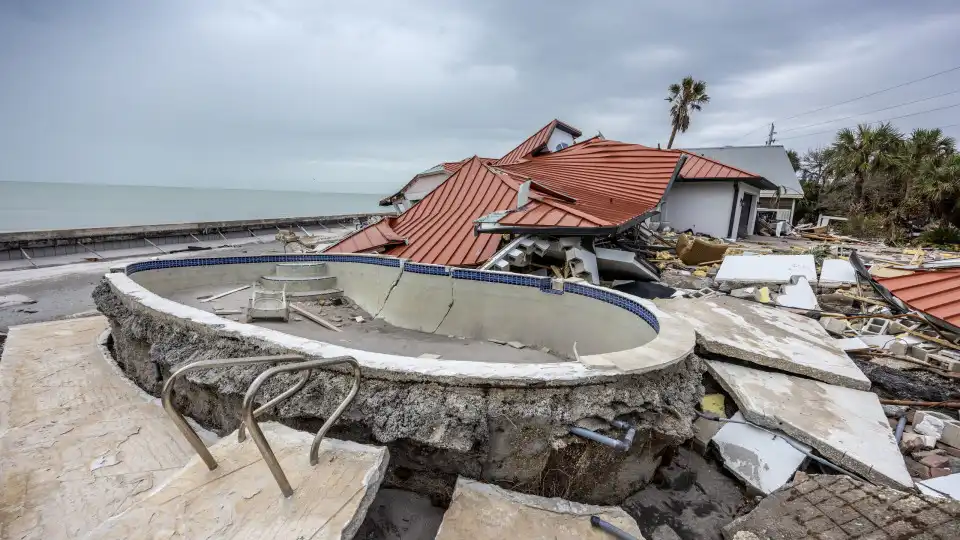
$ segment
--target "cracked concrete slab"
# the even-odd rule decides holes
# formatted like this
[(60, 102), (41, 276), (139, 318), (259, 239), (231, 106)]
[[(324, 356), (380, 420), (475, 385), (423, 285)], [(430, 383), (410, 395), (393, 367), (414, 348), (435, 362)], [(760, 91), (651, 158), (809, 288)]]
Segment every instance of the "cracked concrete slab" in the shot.
[(870, 381), (821, 326), (815, 320), (778, 308), (769, 307), (759, 303), (725, 296), (702, 299), (677, 299), (659, 304), (661, 309), (686, 321), (696, 330), (697, 344), (708, 352), (854, 389), (866, 390), (870, 388)]
[(742, 413), (738, 412), (731, 417), (732, 422), (722, 424), (721, 428), (712, 439), (723, 459), (724, 466), (738, 478), (754, 490), (766, 495), (778, 489), (790, 481), (807, 456), (797, 448), (809, 453), (811, 448), (782, 434), (776, 436), (754, 426), (741, 423), (744, 419)]
[(801, 378), (718, 361), (707, 361), (708, 370), (727, 392), (731, 394), (743, 415), (748, 421), (767, 428), (779, 430), (801, 442), (810, 445), (831, 462), (859, 474), (872, 481), (900, 488), (912, 488), (913, 484), (887, 419), (875, 394)]
[(219, 466), (211, 472), (197, 456), (173, 477), (132, 508), (105, 522), (88, 536), (90, 540), (140, 538), (147, 523), (154, 536), (164, 538), (301, 539), (351, 539), (360, 526), (382, 480), (388, 460), (387, 449), (327, 438), (321, 443), (318, 466), (310, 466), (307, 454), (314, 435), (273, 423), (263, 423), (261, 427), (294, 490), (291, 498), (284, 498), (253, 441), (238, 442), (234, 433), (212, 446), (211, 451)]
[(102, 521), (137, 502), (186, 463), (193, 451), (154, 401), (115, 370), (102, 356), (96, 340), (108, 326), (103, 316), (12, 327), (0, 365), (0, 538), (75, 538), (83, 535)]
[(514, 492), (491, 485), (459, 477), (450, 505), (437, 532), (436, 540), (474, 540), (484, 538), (521, 538), (525, 540), (543, 540), (586, 539), (605, 540), (611, 538), (609, 534), (591, 525), (590, 517), (596, 515), (640, 540), (644, 538), (632, 517), (619, 507), (604, 507), (581, 504), (558, 498), (548, 498)]

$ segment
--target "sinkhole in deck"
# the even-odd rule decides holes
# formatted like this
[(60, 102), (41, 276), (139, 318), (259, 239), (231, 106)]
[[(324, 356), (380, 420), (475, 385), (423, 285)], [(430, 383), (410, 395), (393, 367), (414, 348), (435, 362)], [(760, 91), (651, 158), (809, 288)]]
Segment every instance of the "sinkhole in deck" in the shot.
[[(314, 302), (338, 291), (364, 312), (364, 323), (355, 326), (343, 309), (331, 309), (345, 322), (343, 333), (332, 332), (307, 321), (292, 323), (256, 321), (257, 325), (306, 338), (369, 351), (415, 357), (492, 362), (537, 363), (571, 361), (578, 355), (593, 355), (639, 348), (656, 338), (660, 325), (655, 315), (630, 296), (582, 283), (556, 281), (543, 277), (425, 265), (380, 256), (319, 254), (315, 255), (283, 255), (151, 261), (126, 266), (126, 273), (133, 281), (157, 295), (194, 308), (243, 309), (250, 295), (249, 289), (210, 303), (200, 303), (199, 297), (254, 283), (266, 288), (284, 288), (292, 301)], [(497, 344), (511, 342), (525, 344), (524, 350)]]

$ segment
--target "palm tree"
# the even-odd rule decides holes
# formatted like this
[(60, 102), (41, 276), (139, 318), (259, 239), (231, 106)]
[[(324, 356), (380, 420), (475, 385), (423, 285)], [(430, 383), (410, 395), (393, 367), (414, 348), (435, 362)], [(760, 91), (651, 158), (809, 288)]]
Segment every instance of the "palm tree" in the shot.
[(939, 218), (942, 224), (947, 224), (950, 218), (960, 207), (960, 155), (954, 154), (938, 159), (932, 156), (925, 157), (916, 171), (914, 193), (929, 206), (931, 214)]
[(832, 157), (831, 172), (838, 178), (853, 177), (854, 203), (865, 204), (863, 188), (865, 181), (870, 177), (880, 173), (891, 172), (899, 163), (900, 150), (903, 144), (903, 135), (888, 122), (873, 128), (866, 124), (858, 125), (856, 131), (846, 128), (839, 131), (831, 148)]
[(671, 148), (678, 131), (684, 133), (690, 128), (690, 112), (694, 110), (699, 111), (705, 103), (709, 103), (710, 98), (706, 93), (706, 83), (702, 81), (695, 81), (692, 76), (687, 76), (678, 84), (671, 84), (668, 89), (669, 95), (666, 100), (671, 103), (670, 110), (672, 129), (667, 148)]

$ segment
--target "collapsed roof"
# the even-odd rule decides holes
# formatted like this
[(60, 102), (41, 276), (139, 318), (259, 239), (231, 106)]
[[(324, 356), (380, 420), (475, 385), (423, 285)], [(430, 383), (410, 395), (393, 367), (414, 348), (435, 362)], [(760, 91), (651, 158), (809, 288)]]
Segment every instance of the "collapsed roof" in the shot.
[(386, 219), (365, 228), (327, 248), (326, 252), (359, 253), (381, 253), (418, 262), (455, 266), (478, 266), (495, 254), (503, 233), (535, 233), (557, 236), (598, 236), (615, 234), (640, 222), (654, 209), (674, 181), (743, 181), (768, 190), (774, 185), (761, 176), (678, 150), (663, 150), (596, 137), (568, 146), (559, 145), (556, 152), (543, 153), (554, 131), (558, 129), (577, 137), (581, 132), (555, 119), (497, 161), (474, 157), (458, 162), (454, 173), (413, 207), (394, 218)]

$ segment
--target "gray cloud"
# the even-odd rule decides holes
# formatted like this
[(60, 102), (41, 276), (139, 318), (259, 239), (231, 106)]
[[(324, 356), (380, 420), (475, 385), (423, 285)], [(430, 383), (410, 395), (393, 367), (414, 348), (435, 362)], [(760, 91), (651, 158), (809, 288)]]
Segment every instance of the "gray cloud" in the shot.
[[(922, 10), (901, 2), (691, 2), (657, 5), (639, 2), (377, 1), (360, 4), (297, 1), (117, 2), (0, 2), (0, 180), (57, 181), (384, 192), (438, 161), (476, 155), (499, 156), (555, 116), (591, 134), (600, 129), (607, 137), (650, 145), (665, 143), (669, 133), (665, 88), (688, 73), (708, 81), (712, 102), (677, 143), (682, 146), (763, 143), (766, 123), (775, 120), (785, 145), (802, 149), (829, 142), (831, 134), (807, 134), (959, 103), (960, 94), (806, 129), (795, 128), (960, 89), (960, 71), (856, 102), (785, 121), (789, 116), (952, 67), (960, 44), (960, 11), (949, 1), (925, 2)], [(960, 123), (959, 107), (896, 120), (903, 130)]]

